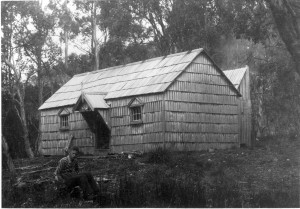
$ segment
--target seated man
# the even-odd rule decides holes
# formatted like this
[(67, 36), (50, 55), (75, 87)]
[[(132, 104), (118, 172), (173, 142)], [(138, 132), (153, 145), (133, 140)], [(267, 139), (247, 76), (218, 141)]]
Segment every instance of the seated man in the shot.
[(68, 155), (60, 160), (56, 169), (55, 173), (55, 179), (60, 182), (64, 183), (66, 185), (69, 192), (75, 187), (78, 186), (82, 189), (83, 193), (83, 198), (85, 199), (89, 199), (94, 197), (99, 191), (99, 189), (91, 173), (79, 173), (79, 170), (77, 157), (79, 153), (79, 148), (77, 147), (72, 147)]

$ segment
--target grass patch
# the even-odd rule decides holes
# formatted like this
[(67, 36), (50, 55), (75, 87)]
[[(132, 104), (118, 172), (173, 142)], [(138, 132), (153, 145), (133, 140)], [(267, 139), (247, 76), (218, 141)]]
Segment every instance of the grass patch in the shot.
[[(30, 186), (17, 190), (12, 187), (7, 170), (3, 170), (2, 181), (2, 207), (32, 207), (36, 208), (47, 207), (80, 208), (107, 207), (222, 207), (299, 207), (299, 158), (300, 140), (283, 140), (271, 137), (258, 141), (259, 145), (253, 149), (216, 150), (215, 152), (173, 152), (160, 148), (144, 154), (140, 157), (132, 158), (120, 158), (82, 159), (79, 166), (84, 170), (91, 170), (96, 177), (110, 180), (101, 183), (101, 193), (99, 201), (94, 203), (83, 201), (79, 199), (59, 196), (57, 191), (46, 185)], [(43, 164), (56, 159), (35, 158), (33, 162), (29, 160), (17, 160), (16, 166), (20, 167), (31, 165)], [(44, 178), (50, 175), (49, 173), (38, 173), (42, 176), (28, 176), (25, 180), (36, 180), (43, 176)]]
[(164, 164), (170, 163), (172, 160), (171, 156), (171, 152), (167, 149), (159, 147), (147, 153), (146, 156), (145, 162), (147, 163)]

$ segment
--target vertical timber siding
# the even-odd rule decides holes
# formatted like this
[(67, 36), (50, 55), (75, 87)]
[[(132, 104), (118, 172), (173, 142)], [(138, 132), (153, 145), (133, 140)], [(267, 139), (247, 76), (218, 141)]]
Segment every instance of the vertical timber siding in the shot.
[(87, 123), (79, 112), (72, 112), (72, 108), (70, 106), (68, 109), (71, 114), (69, 116), (69, 130), (63, 131), (60, 130), (60, 119), (58, 115), (60, 109), (55, 109), (45, 110), (41, 111), (41, 129), (42, 149), (43, 155), (64, 155), (64, 148), (66, 147), (69, 137), (73, 136), (72, 145), (78, 146), (84, 154), (94, 154), (94, 134), (90, 130)]
[(251, 133), (252, 129), (251, 118), (252, 111), (251, 110), (252, 108), (250, 96), (250, 80), (249, 69), (247, 69), (238, 89), (242, 95), (242, 96), (243, 97), (239, 98), (239, 102), (240, 120), (240, 143), (242, 144), (246, 144), (247, 146), (251, 146)]
[(216, 148), (221, 149), (235, 146), (239, 146), (238, 131), (238, 101), (237, 96), (223, 76), (217, 70), (204, 56), (199, 56), (185, 71), (182, 75), (179, 76), (165, 94), (166, 106), (166, 146), (176, 150), (202, 150), (210, 148)]
[(163, 98), (161, 94), (142, 96), (137, 96), (144, 104), (142, 108), (142, 119), (143, 123), (134, 125), (131, 124), (130, 114), (130, 110), (128, 106), (129, 103), (134, 97), (117, 99), (108, 101), (111, 105), (111, 144), (110, 142), (112, 152), (118, 152), (134, 150), (138, 150), (145, 151), (156, 148), (158, 146), (162, 146), (163, 142), (163, 116), (162, 114)]

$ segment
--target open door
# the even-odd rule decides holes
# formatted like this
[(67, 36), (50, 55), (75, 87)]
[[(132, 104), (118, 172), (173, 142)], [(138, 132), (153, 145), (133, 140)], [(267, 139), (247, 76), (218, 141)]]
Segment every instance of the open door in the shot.
[(98, 149), (109, 149), (109, 145), (110, 137), (111, 133), (110, 130), (105, 122), (99, 113), (97, 113), (97, 118), (95, 122), (95, 148)]
[(74, 107), (74, 111), (79, 111), (87, 123), (90, 129), (95, 135), (95, 149), (98, 150), (109, 149), (110, 141), (111, 131), (109, 127), (110, 120), (110, 116), (109, 105), (107, 105), (104, 99), (103, 99), (105, 95), (101, 93), (83, 93)]

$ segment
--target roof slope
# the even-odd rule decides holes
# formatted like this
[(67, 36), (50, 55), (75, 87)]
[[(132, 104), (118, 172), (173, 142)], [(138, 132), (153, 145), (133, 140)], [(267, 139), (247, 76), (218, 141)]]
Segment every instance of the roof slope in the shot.
[(76, 75), (65, 84), (42, 105), (39, 110), (63, 106), (72, 105), (76, 103), (82, 92), (103, 92), (107, 93), (104, 99), (110, 99), (145, 94), (162, 92), (166, 90), (167, 88), (180, 73), (192, 62), (195, 57), (201, 53), (204, 49), (196, 49), (192, 51), (184, 52), (133, 63), (130, 64), (103, 69), (87, 73)]
[[(112, 99), (124, 97), (154, 93), (164, 92), (172, 83), (186, 68), (200, 53), (204, 52), (202, 48), (194, 50), (151, 59), (120, 66), (113, 67), (76, 75), (65, 84), (42, 105), (39, 110), (71, 105), (75, 105), (82, 93), (97, 93), (102, 92), (106, 94), (105, 99)], [(239, 93), (228, 80), (230, 84), (239, 96)], [(220, 73), (223, 74), (223, 73), (220, 69)]]
[(224, 73), (234, 85), (236, 89), (238, 89), (241, 82), (248, 68), (248, 66), (244, 66), (246, 67), (236, 69), (223, 71)]

